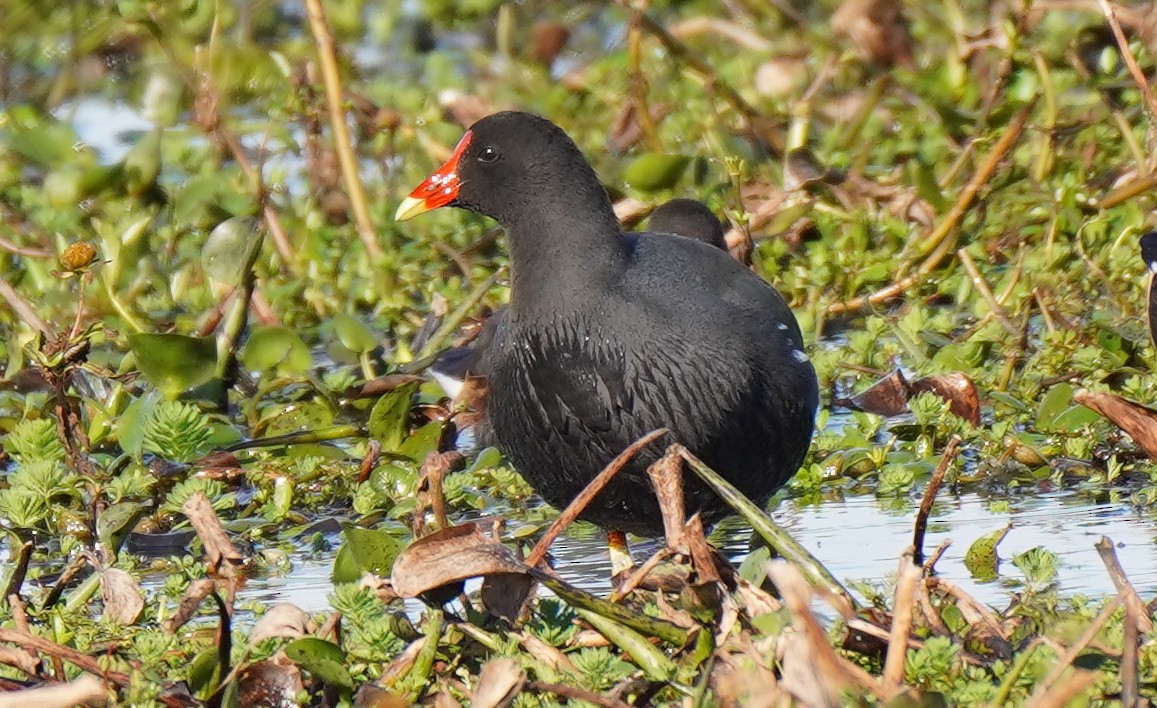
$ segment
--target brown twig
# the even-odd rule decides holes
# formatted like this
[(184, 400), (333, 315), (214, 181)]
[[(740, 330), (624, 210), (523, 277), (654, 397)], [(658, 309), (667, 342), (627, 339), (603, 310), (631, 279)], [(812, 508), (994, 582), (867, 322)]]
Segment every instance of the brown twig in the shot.
[(1141, 631), (1147, 634), (1153, 630), (1154, 624), (1145, 604), (1128, 578), (1116, 554), (1113, 542), (1106, 536), (1102, 536), (1095, 546), (1117, 591), (1124, 594), (1126, 603), (1137, 615)]
[(1157, 99), (1154, 95), (1148, 79), (1141, 70), (1131, 52), (1128, 41), (1117, 18), (1114, 5), (1107, 0), (1098, 0), (1099, 5), (1112, 32), (1117, 43), (1124, 62), (1129, 70), (1133, 79), (1147, 103), (1151, 120), (1157, 120)]
[(972, 178), (963, 189), (947, 215), (929, 234), (927, 241), (937, 245), (913, 273), (873, 293), (830, 305), (827, 310), (828, 315), (837, 315), (858, 310), (889, 300), (902, 294), (926, 278), (952, 251), (959, 224), (975, 203), (981, 190), (995, 172), (999, 164), (1012, 149), (1022, 134), (1036, 102), (1035, 97), (1019, 111)]
[(1139, 682), (1138, 647), (1141, 634), (1139, 626), (1144, 615), (1139, 613), (1140, 608), (1136, 607), (1133, 603), (1127, 601), (1125, 609), (1122, 655), (1120, 661), (1120, 676), (1122, 705), (1128, 708), (1141, 705), (1139, 698)]
[(665, 546), (660, 548), (631, 574), (611, 595), (609, 601), (616, 602), (636, 590), (649, 573), (665, 559), (671, 555), (671, 550)]
[(357, 167), (357, 163), (346, 122), (347, 118), (342, 105), (343, 91), (335, 57), (334, 42), (328, 26), (320, 0), (305, 0), (310, 28), (316, 42), (335, 144), (344, 183), (349, 196), (359, 236), (372, 261), (379, 261), (383, 256), (369, 212), (366, 198)]
[(644, 12), (627, 7), (632, 14), (630, 19), (658, 39), (665, 49), (673, 58), (682, 63), (705, 80), (715, 93), (751, 123), (757, 122), (761, 117), (760, 112), (743, 98), (735, 89), (721, 79), (713, 68), (669, 32), (661, 25)]
[(553, 693), (563, 698), (584, 701), (606, 708), (632, 708), (629, 704), (606, 695), (567, 685), (534, 680), (525, 684), (525, 690), (537, 693)]
[(669, 431), (665, 428), (660, 428), (644, 436), (629, 446), (611, 461), (563, 511), (550, 526), (528, 555), (526, 561), (527, 566), (535, 567), (542, 561), (553, 542), (566, 526), (573, 522), (593, 499), (630, 460), (642, 449)]
[(651, 113), (647, 98), (647, 81), (642, 69), (642, 32), (639, 19), (646, 9), (647, 0), (642, 0), (635, 15), (633, 15), (628, 26), (628, 54), (631, 70), (630, 84), (635, 117), (650, 150), (659, 152), (664, 149)]
[(925, 574), (925, 576), (929, 576), (934, 570), (936, 564), (946, 551), (951, 544), (951, 539), (945, 539), (937, 548), (923, 565)]
[(1006, 332), (1015, 337), (1019, 337), (1019, 330), (1009, 319), (1000, 303), (998, 302), (977, 268), (975, 263), (965, 248), (959, 248), (956, 253), (972, 282), (974, 286), (988, 305), (991, 312)]
[(41, 637), (12, 629), (0, 628), (0, 642), (6, 642), (16, 644), (26, 649), (37, 651), (43, 654), (59, 658), (103, 679), (122, 687), (127, 687), (132, 683), (129, 675), (115, 671), (106, 671), (100, 665), (97, 659), (72, 648), (61, 645)]
[(916, 517), (912, 544), (914, 548), (914, 562), (919, 565), (924, 562), (923, 545), (927, 523), (935, 499), (949, 466), (956, 456), (961, 439), (960, 435), (953, 435), (947, 444), (939, 462), (933, 473), (926, 489)]
[(1028, 705), (1039, 705), (1034, 699), (1045, 694), (1079, 655), (1103, 628), (1113, 614), (1124, 602), (1124, 593), (1119, 592), (1105, 606), (1098, 615), (1063, 656), (1060, 657), (1057, 663), (1045, 678), (1038, 686), (1032, 697), (1028, 701)]
[(890, 692), (898, 692), (902, 686), (905, 662), (912, 623), (912, 612), (916, 590), (916, 584), (922, 579), (922, 570), (913, 564), (911, 555), (907, 550), (901, 558), (894, 598), (892, 622), (882, 679), (886, 690)]

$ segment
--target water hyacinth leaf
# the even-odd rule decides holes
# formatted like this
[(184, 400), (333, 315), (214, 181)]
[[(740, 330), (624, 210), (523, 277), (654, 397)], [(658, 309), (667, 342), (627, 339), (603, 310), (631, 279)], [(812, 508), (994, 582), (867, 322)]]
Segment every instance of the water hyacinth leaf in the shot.
[(296, 331), (286, 326), (276, 325), (256, 328), (249, 338), (241, 354), (242, 363), (251, 371), (262, 372), (277, 368), (286, 373), (299, 373), (307, 371), (312, 363), (309, 350)]
[(211, 337), (198, 337), (176, 334), (152, 333), (135, 333), (128, 336), (130, 348), (134, 354), (141, 373), (167, 397), (172, 398), (189, 389), (209, 382), (214, 376), (217, 361), (216, 340)]
[(429, 453), (437, 450), (438, 446), (441, 441), (445, 424), (443, 421), (436, 420), (422, 426), (406, 439), (398, 448), (397, 453), (419, 463), (423, 462)]
[(336, 554), (331, 575), (332, 582), (336, 584), (358, 582), (362, 577), (362, 571), (348, 542), (342, 545)]
[(345, 652), (334, 643), (311, 637), (306, 637), (291, 642), (284, 647), (285, 654), (297, 665), (325, 683), (348, 690), (353, 688), (354, 682), (347, 668), (348, 659)]
[(343, 346), (357, 354), (363, 354), (371, 351), (377, 347), (378, 343), (374, 335), (366, 325), (353, 316), (343, 313), (339, 313), (334, 318), (335, 333)]
[(671, 188), (678, 182), (690, 161), (689, 156), (652, 153), (647, 153), (636, 158), (628, 165), (624, 171), (623, 177), (628, 186), (644, 192), (654, 192)]
[(378, 440), (386, 451), (394, 451), (399, 447), (406, 436), (413, 395), (418, 387), (418, 383), (408, 383), (402, 385), (380, 398), (372, 408), (368, 423), (368, 431), (371, 437)]
[(108, 507), (101, 512), (97, 520), (96, 527), (98, 541), (105, 552), (115, 557), (137, 523), (151, 508), (152, 503), (124, 502), (119, 502)]
[(220, 679), (220, 665), (218, 652), (215, 647), (207, 649), (195, 656), (189, 665), (187, 680), (190, 689), (198, 698), (207, 699), (215, 691)]
[(248, 250), (261, 240), (257, 237), (255, 221), (247, 217), (232, 217), (218, 224), (211, 232), (202, 250), (201, 262), (206, 274), (213, 280), (232, 287), (240, 282), (242, 275), (241, 269), (247, 261)]
[(348, 549), (359, 570), (383, 577), (389, 576), (397, 558), (403, 549), (403, 544), (385, 530), (379, 529), (366, 529), (347, 523), (342, 525), (342, 533), (345, 540), (344, 547)]
[(317, 430), (331, 426), (334, 420), (334, 412), (324, 400), (317, 399), (304, 402), (298, 406), (271, 410), (266, 418), (262, 421), (265, 425), (263, 432), (263, 437), (272, 437), (296, 432)]
[(998, 575), (998, 568), (1000, 560), (997, 551), (997, 547), (1011, 529), (1011, 524), (1002, 528), (984, 535), (973, 542), (966, 553), (964, 559), (965, 566), (976, 580), (983, 582), (995, 580)]

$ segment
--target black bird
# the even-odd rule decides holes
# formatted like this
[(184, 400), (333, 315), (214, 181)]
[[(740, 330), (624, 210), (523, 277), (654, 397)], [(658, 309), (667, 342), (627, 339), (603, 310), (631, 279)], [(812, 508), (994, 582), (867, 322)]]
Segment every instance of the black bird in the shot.
[[(441, 206), (457, 206), (494, 218), (507, 229), (511, 266), (511, 304), (483, 357), (489, 391), (480, 434), (485, 442), (496, 445), (549, 504), (563, 508), (619, 452), (648, 432), (666, 426), (672, 434), (639, 453), (587, 507), (582, 517), (607, 529), (655, 536), (662, 533), (661, 513), (645, 470), (671, 441), (681, 442), (754, 501), (762, 504), (797, 471), (811, 442), (819, 387), (794, 316), (777, 291), (724, 252), (694, 240), (663, 234), (623, 234), (605, 189), (577, 147), (561, 129), (545, 119), (521, 112), (504, 112), (479, 120), (464, 134), (447, 163), (419, 185), (399, 207), (396, 218), (405, 219)], [(727, 514), (728, 506), (693, 475), (684, 477), (687, 512), (702, 512), (707, 523)]]
[[(706, 205), (693, 199), (680, 198), (668, 201), (654, 210), (650, 216), (649, 225), (651, 232), (671, 234), (703, 242), (726, 251), (725, 233), (722, 223)], [(502, 308), (486, 319), (474, 340), (463, 346), (449, 348), (440, 352), (428, 370), (435, 380), (451, 398), (456, 398), (461, 390), (467, 377), (484, 374), (481, 367), (483, 356), (507, 310)]]
[(1142, 257), (1149, 273), (1148, 292), (1148, 317), (1151, 339), (1157, 344), (1157, 231), (1152, 231), (1144, 234), (1140, 237), (1139, 242)]

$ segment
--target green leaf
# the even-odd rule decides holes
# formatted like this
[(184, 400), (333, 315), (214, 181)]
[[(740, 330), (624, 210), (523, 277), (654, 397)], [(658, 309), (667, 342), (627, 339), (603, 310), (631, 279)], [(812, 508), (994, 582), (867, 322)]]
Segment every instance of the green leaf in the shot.
[(397, 452), (419, 464), (423, 462), (430, 452), (435, 451), (440, 443), (445, 425), (443, 421), (435, 420), (422, 426), (406, 439), (399, 447)]
[(300, 667), (325, 683), (349, 690), (353, 688), (353, 679), (346, 667), (348, 660), (345, 652), (335, 644), (317, 638), (307, 637), (291, 642), (284, 647), (285, 654)]
[(350, 315), (343, 313), (339, 313), (334, 317), (335, 332), (341, 344), (354, 353), (361, 354), (371, 351), (379, 345), (373, 333), (364, 323)]
[(214, 692), (220, 679), (220, 664), (217, 649), (214, 647), (201, 652), (189, 663), (188, 676), (187, 680), (191, 691), (199, 698), (206, 699)]
[(412, 382), (400, 386), (385, 395), (376, 402), (371, 411), (368, 426), (368, 433), (380, 442), (386, 451), (396, 451), (405, 438), (408, 430), (408, 421), (414, 392), (418, 389), (418, 383)]
[(360, 571), (367, 572), (383, 577), (389, 577), (395, 560), (403, 548), (402, 543), (383, 529), (366, 529), (347, 523), (342, 526), (342, 534), (346, 540), (344, 547), (348, 548)]
[(212, 379), (215, 373), (217, 360), (216, 343), (213, 337), (195, 337), (177, 334), (137, 333), (128, 335), (129, 345), (135, 356), (140, 372), (167, 397), (172, 398), (189, 389), (206, 383)]
[(352, 551), (351, 545), (347, 542), (342, 545), (336, 554), (330, 580), (335, 584), (355, 582), (360, 581), (362, 574), (361, 569)]
[(298, 373), (307, 371), (312, 363), (309, 350), (296, 331), (288, 327), (277, 325), (256, 328), (249, 338), (241, 355), (241, 359), (245, 367), (253, 371), (262, 372), (278, 368), (288, 373)]
[(648, 153), (635, 158), (624, 170), (624, 180), (630, 187), (646, 192), (654, 192), (673, 187), (677, 183), (690, 161), (689, 156), (652, 153)]
[(1011, 526), (1005, 527), (984, 535), (972, 543), (965, 555), (964, 564), (974, 578), (980, 581), (988, 581), (996, 579), (999, 562), (997, 547), (1010, 530)]
[(230, 286), (236, 285), (240, 282), (243, 268), (248, 259), (247, 253), (259, 240), (253, 219), (246, 217), (233, 217), (218, 224), (211, 232), (202, 250), (202, 265), (206, 273), (211, 279)]

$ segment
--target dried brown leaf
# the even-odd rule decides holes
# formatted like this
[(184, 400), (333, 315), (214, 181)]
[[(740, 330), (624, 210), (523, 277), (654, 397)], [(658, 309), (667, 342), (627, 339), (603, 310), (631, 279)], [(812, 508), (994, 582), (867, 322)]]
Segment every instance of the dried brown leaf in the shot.
[(980, 407), (978, 390), (972, 379), (961, 371), (945, 374), (925, 377), (912, 382), (909, 393), (913, 395), (924, 392), (930, 392), (948, 401), (951, 412), (975, 426), (980, 425)]
[(897, 0), (845, 0), (831, 17), (832, 28), (851, 39), (865, 59), (884, 68), (899, 65), (912, 65), (913, 41), (901, 3)]
[(127, 572), (117, 568), (99, 568), (97, 572), (99, 576), (104, 610), (103, 615), (125, 625), (134, 624), (144, 607), (145, 601), (139, 583)]
[(183, 513), (188, 517), (202, 542), (206, 556), (206, 564), (210, 573), (222, 572), (222, 562), (227, 561), (231, 564), (243, 562), (244, 557), (228, 538), (212, 505), (204, 493), (198, 491), (186, 501), (182, 508)]
[(14, 667), (30, 676), (34, 676), (38, 675), (40, 665), (40, 661), (29, 651), (23, 648), (4, 646), (0, 646), (0, 664)]
[(249, 665), (240, 670), (237, 678), (238, 686), (238, 703), (242, 706), (277, 706), (283, 708), (293, 708), (300, 705), (296, 698), (304, 689), (300, 671), (296, 664), (287, 658), (281, 651), (269, 659)]
[(296, 605), (289, 603), (278, 603), (263, 615), (254, 626), (249, 636), (249, 644), (253, 645), (265, 639), (274, 637), (291, 638), (299, 638), (312, 632), (315, 627), (308, 614)]
[(403, 597), (416, 597), (424, 593), (472, 578), (503, 573), (526, 573), (527, 567), (509, 549), (484, 534), (475, 522), (444, 529), (412, 542), (395, 560), (391, 576), (394, 591)]
[(477, 687), (474, 692), (471, 703), (472, 708), (500, 708), (510, 704), (519, 691), (526, 678), (525, 674), (513, 658), (498, 658), (490, 661), (481, 668)]
[(859, 410), (884, 416), (894, 416), (908, 412), (909, 386), (901, 371), (896, 370), (882, 378), (861, 393), (844, 402), (850, 407)]
[(1157, 411), (1113, 394), (1093, 392), (1081, 388), (1073, 394), (1074, 401), (1095, 411), (1111, 421), (1132, 437), (1151, 459), (1157, 460)]
[(174, 633), (194, 616), (201, 604), (208, 595), (216, 589), (217, 583), (214, 579), (202, 578), (193, 581), (186, 590), (173, 614), (165, 621), (164, 626), (165, 631), (170, 634)]

